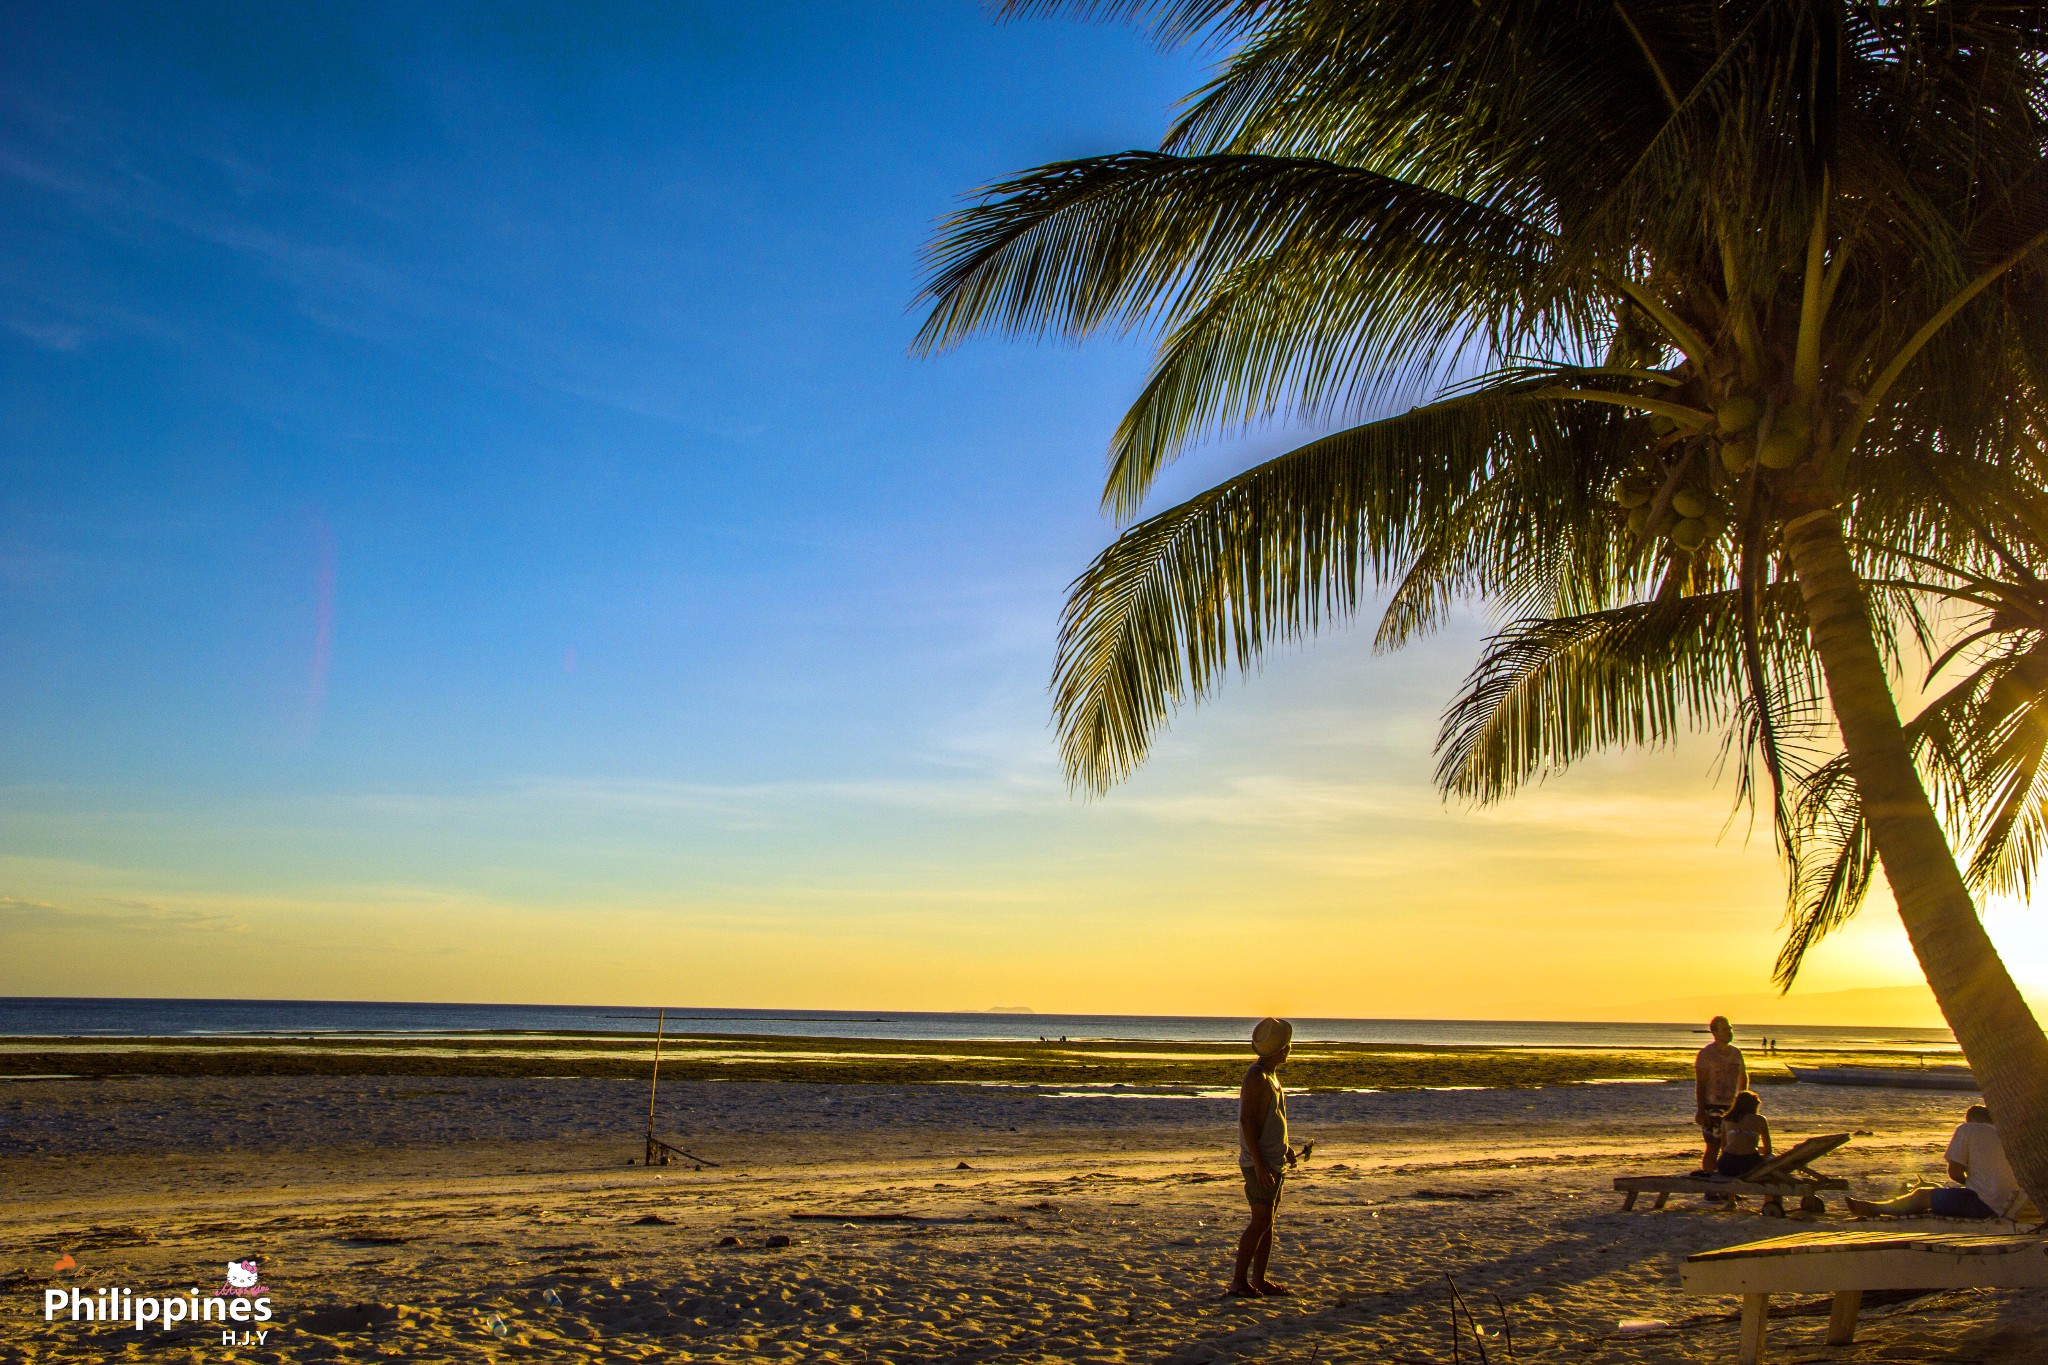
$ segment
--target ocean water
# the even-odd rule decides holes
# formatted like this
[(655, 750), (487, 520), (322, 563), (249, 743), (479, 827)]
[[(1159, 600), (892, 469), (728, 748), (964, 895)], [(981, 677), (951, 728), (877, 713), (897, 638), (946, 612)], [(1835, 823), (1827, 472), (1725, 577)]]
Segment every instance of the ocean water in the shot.
[[(0, 1036), (139, 1036), (365, 1034), (410, 1035), (589, 1032), (651, 1034), (656, 1027), (657, 1006), (576, 1006), (407, 1002), (0, 997)], [(1040, 1037), (1130, 1041), (1235, 1042), (1248, 1038), (1253, 1019), (1236, 1017), (974, 1013), (729, 1010), (673, 1005), (666, 1007), (667, 1028), (671, 1033), (949, 1041), (1029, 1041)], [(1706, 1039), (1703, 1022), (1600, 1023), (1596, 1022), (1295, 1018), (1297, 1041), (1437, 1045), (1662, 1049), (1697, 1046)], [(1754, 1024), (1738, 1020), (1737, 1043), (1754, 1047), (1767, 1035), (1783, 1049), (1953, 1052), (1955, 1044), (1948, 1030)]]

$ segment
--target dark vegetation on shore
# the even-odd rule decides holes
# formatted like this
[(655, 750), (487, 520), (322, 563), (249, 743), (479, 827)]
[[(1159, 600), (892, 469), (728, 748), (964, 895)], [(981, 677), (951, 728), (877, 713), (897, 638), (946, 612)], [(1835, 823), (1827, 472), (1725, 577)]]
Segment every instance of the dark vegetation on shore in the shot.
[[(54, 1075), (105, 1076), (364, 1075), (531, 1077), (646, 1077), (653, 1057), (653, 1040), (640, 1035), (491, 1033), (440, 1037), (348, 1035), (134, 1038), (15, 1038), (0, 1046), (0, 1076)], [(1128, 1041), (1021, 1042), (762, 1037), (753, 1035), (673, 1035), (664, 1042), (660, 1074), (672, 1080), (757, 1080), (887, 1084), (993, 1084), (1065, 1087), (1234, 1088), (1249, 1057), (1239, 1044)], [(1520, 1048), (1324, 1043), (1299, 1046), (1285, 1073), (1293, 1090), (1465, 1086), (1512, 1087), (1607, 1081), (1690, 1080), (1691, 1057), (1674, 1052), (1627, 1049)], [(1775, 1059), (1757, 1062), (1758, 1084), (1790, 1079)], [(1855, 1061), (1908, 1063), (1912, 1056), (1858, 1052)], [(1833, 1060), (1802, 1054), (1799, 1061)]]

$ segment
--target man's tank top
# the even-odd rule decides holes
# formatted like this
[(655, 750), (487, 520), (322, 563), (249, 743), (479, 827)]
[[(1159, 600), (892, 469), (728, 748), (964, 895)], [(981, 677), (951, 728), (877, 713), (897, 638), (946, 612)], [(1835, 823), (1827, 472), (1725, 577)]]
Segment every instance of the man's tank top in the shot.
[[(1247, 1074), (1247, 1082), (1256, 1075), (1271, 1088), (1272, 1102), (1265, 1117), (1259, 1140), (1259, 1153), (1269, 1168), (1277, 1171), (1284, 1167), (1288, 1141), (1288, 1131), (1284, 1089), (1277, 1076), (1254, 1063)], [(1255, 1165), (1253, 1153), (1245, 1141), (1241, 1124), (1239, 1134), (1239, 1159), (1241, 1167), (1251, 1168)]]

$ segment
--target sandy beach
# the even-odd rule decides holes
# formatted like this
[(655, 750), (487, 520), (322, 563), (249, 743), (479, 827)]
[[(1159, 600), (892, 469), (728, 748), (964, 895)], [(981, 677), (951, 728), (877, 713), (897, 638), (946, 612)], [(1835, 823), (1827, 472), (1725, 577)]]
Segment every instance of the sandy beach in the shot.
[[(1613, 1175), (1683, 1170), (1692, 1160), (1685, 1087), (1657, 1083), (1296, 1095), (1292, 1122), (1318, 1148), (1288, 1189), (1274, 1266), (1295, 1297), (1242, 1302), (1221, 1297), (1241, 1214), (1226, 1098), (1071, 1098), (1026, 1088), (689, 1081), (663, 1087), (660, 1131), (716, 1167), (631, 1165), (645, 1121), (646, 1088), (627, 1080), (324, 1075), (19, 1081), (0, 1086), (0, 1233), (8, 1310), (0, 1324), (0, 1357), (11, 1361), (649, 1359), (719, 1361), (1452, 1361), (1452, 1283), (1491, 1335), (1460, 1340), (1458, 1359), (1636, 1362), (1732, 1360), (1734, 1302), (1680, 1296), (1675, 1267), (1686, 1252), (1777, 1234), (1787, 1224), (1681, 1197), (1661, 1211), (1621, 1212)], [(1779, 1360), (2006, 1362), (2043, 1359), (2048, 1317), (2043, 1295), (1962, 1293), (1872, 1306), (1858, 1344), (1830, 1350), (1808, 1303), (1773, 1330)], [(1765, 1098), (1779, 1133), (1855, 1132), (1831, 1169), (1878, 1193), (1939, 1170), (1940, 1146), (1962, 1106), (1957, 1095), (1772, 1086)], [(41, 1319), (47, 1287), (211, 1292), (227, 1261), (256, 1258), (277, 1315), (262, 1344), (223, 1346), (217, 1325), (164, 1331)], [(1636, 1319), (1669, 1326), (1622, 1333)]]

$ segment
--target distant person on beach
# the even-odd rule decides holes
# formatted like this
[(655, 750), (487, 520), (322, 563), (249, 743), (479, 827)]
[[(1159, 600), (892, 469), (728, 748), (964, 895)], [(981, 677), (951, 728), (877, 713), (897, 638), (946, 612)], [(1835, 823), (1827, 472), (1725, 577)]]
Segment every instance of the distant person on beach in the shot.
[(1955, 1184), (1947, 1187), (1923, 1187), (1889, 1201), (1846, 1200), (1851, 1213), (1866, 1217), (1893, 1216), (1927, 1216), (1980, 1220), (2004, 1216), (2018, 1200), (2020, 1191), (1987, 1106), (1980, 1104), (1969, 1107), (1964, 1122), (1954, 1131), (1945, 1153), (1948, 1175)]
[(1715, 1174), (1722, 1147), (1721, 1127), (1723, 1118), (1738, 1093), (1750, 1089), (1744, 1054), (1732, 1044), (1733, 1028), (1726, 1016), (1715, 1016), (1708, 1025), (1714, 1041), (1698, 1051), (1695, 1061), (1696, 1124), (1703, 1130), (1705, 1148), (1701, 1169), (1703, 1174)]
[(1275, 1072), (1288, 1059), (1293, 1025), (1269, 1016), (1253, 1028), (1252, 1041), (1258, 1059), (1246, 1071), (1240, 1088), (1239, 1157), (1245, 1192), (1250, 1205), (1250, 1219), (1238, 1245), (1229, 1295), (1243, 1297), (1282, 1295), (1292, 1292), (1265, 1277), (1272, 1244), (1274, 1217), (1279, 1204), (1289, 1155), (1285, 1092)]
[(1745, 1176), (1772, 1156), (1772, 1141), (1768, 1123), (1762, 1114), (1760, 1098), (1753, 1090), (1744, 1089), (1736, 1094), (1721, 1122), (1721, 1149), (1716, 1165), (1717, 1174), (1736, 1177)]

